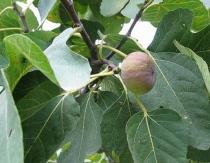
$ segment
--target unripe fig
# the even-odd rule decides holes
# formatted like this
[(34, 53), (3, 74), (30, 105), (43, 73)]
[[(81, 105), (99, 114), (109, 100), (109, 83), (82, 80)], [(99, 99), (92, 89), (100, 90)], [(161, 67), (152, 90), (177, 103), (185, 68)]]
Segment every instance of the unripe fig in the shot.
[(153, 88), (155, 81), (155, 65), (153, 60), (150, 56), (145, 53), (141, 52), (132, 52), (134, 53), (130, 53), (123, 61), (121, 67), (121, 77), (123, 81), (123, 82), (128, 89), (134, 93), (140, 95), (144, 94), (151, 90)]

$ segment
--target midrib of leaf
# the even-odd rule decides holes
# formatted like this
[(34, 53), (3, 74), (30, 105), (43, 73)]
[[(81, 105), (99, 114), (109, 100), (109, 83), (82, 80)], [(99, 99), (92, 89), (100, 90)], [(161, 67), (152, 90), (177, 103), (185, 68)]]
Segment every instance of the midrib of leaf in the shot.
[[(134, 139), (134, 143), (135, 145), (137, 134), (137, 133), (139, 129), (144, 121), (145, 119), (147, 130), (148, 130), (149, 138), (151, 145), (152, 150), (151, 150), (147, 156), (144, 161), (148, 158), (151, 153), (151, 151), (154, 155), (155, 162), (158, 163), (157, 160), (157, 156), (155, 150), (154, 143), (152, 137), (151, 131), (148, 123), (148, 116), (150, 119), (150, 117), (148, 114), (147, 116), (143, 116), (143, 117), (138, 126), (135, 133)], [(155, 122), (157, 123), (156, 120)]]
[[(155, 63), (159, 71), (167, 84), (171, 90), (175, 97), (177, 101), (179, 101), (182, 106), (183, 110), (185, 113), (186, 115), (186, 111), (184, 110), (184, 106), (183, 105), (176, 94), (175, 90), (173, 88), (170, 83), (167, 79), (164, 73), (163, 72), (154, 58), (153, 56), (153, 58)], [(151, 53), (150, 55), (152, 56)], [(183, 116), (182, 114), (181, 116)]]
[[(152, 150), (154, 154), (155, 162), (158, 163), (157, 160), (157, 158), (155, 150), (154, 144), (151, 133), (150, 128), (148, 122), (147, 115), (145, 118), (146, 124), (148, 131), (149, 137), (151, 142)], [(149, 115), (148, 114), (148, 116), (149, 116)]]
[(33, 146), (39, 138), (42, 132), (46, 126), (51, 117), (58, 107), (59, 105), (63, 103), (63, 102), (66, 97), (65, 95), (64, 95), (52, 110), (52, 111), (49, 115), (44, 124), (38, 133), (33, 142), (25, 153), (25, 159), (29, 153), (33, 147)]
[(78, 163), (80, 158), (81, 152), (81, 150), (84, 137), (85, 123), (87, 108), (90, 100), (91, 94), (92, 93), (90, 93), (87, 98), (87, 103), (86, 101), (85, 107), (83, 119), (82, 129), (82, 133), (80, 142), (79, 153), (77, 159)]
[(130, 118), (132, 115), (131, 110), (129, 102), (128, 93), (126, 86), (124, 84), (122, 79), (120, 75), (118, 75), (120, 74), (116, 75), (123, 87), (124, 91), (122, 94), (122, 96), (124, 92), (125, 94), (125, 95), (127, 102), (128, 110), (129, 108)]

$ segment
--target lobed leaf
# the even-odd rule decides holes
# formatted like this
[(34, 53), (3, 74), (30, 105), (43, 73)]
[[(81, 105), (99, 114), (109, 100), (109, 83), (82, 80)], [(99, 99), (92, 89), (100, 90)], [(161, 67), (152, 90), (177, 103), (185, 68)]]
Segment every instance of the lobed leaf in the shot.
[(81, 117), (77, 125), (75, 130), (71, 133), (70, 133), (69, 137), (66, 141), (70, 142), (71, 144), (70, 148), (69, 148), (63, 152), (61, 154), (58, 160), (58, 163), (67, 163), (71, 162), (78, 163), (84, 163), (84, 161), (85, 157), (89, 154), (95, 153), (101, 146), (101, 145), (100, 124), (102, 119), (102, 111), (99, 107), (94, 101), (93, 95), (90, 93), (80, 98), (81, 116)]
[(79, 114), (80, 108), (78, 104), (71, 95), (65, 96), (59, 94), (58, 88), (56, 88), (48, 81), (46, 81), (37, 86), (26, 94), (25, 96), (18, 101), (17, 105), (21, 117), (23, 130), (24, 134), (25, 156), (25, 163), (32, 163), (45, 162), (60, 148), (61, 148), (68, 133), (72, 131), (75, 127), (79, 118)]
[(196, 64), (188, 57), (181, 54), (173, 53), (152, 53), (156, 63), (156, 73), (157, 77), (155, 85), (151, 91), (147, 94), (143, 96), (144, 103), (150, 110), (154, 110), (162, 107), (170, 109), (176, 111), (182, 118), (187, 120), (190, 128), (190, 134), (189, 145), (201, 149), (205, 150), (209, 148), (210, 144), (209, 138), (210, 134), (209, 132), (210, 126), (209, 121), (210, 115), (208, 95), (205, 86), (202, 76)]
[(170, 110), (164, 109), (159, 109), (150, 113), (149, 116), (145, 116), (141, 113), (137, 113), (129, 119), (126, 128), (127, 137), (129, 146), (131, 152), (135, 163), (145, 162), (146, 163), (159, 163), (157, 162), (166, 163), (178, 163), (176, 162), (183, 163), (187, 162), (186, 158), (187, 148), (187, 136), (188, 132), (186, 122), (175, 112)]

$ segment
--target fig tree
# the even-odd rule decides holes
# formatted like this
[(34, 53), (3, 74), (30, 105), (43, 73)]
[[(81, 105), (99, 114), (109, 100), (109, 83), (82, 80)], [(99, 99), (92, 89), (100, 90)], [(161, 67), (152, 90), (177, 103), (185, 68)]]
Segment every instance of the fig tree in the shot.
[(154, 85), (155, 81), (155, 65), (153, 60), (150, 56), (145, 53), (141, 52), (132, 52), (134, 53), (130, 53), (123, 61), (121, 67), (121, 77), (126, 87), (131, 91), (136, 94), (141, 95), (146, 93), (151, 90)]

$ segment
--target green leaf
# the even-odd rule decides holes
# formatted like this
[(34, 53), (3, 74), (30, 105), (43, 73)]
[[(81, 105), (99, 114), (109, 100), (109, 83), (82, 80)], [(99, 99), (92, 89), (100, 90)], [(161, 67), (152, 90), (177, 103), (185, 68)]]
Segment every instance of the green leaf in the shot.
[(174, 42), (176, 47), (178, 48), (181, 53), (190, 57), (194, 59), (202, 75), (207, 89), (210, 96), (210, 73), (208, 67), (208, 66), (205, 61), (190, 49), (183, 46), (176, 41)]
[(23, 75), (27, 73), (32, 67), (32, 65), (36, 67), (38, 69), (44, 74), (52, 81), (57, 84), (57, 81), (51, 68), (48, 62), (47, 58), (39, 47), (32, 41), (27, 37), (23, 35), (19, 34), (13, 34), (15, 35), (7, 36), (4, 40), (5, 46), (8, 57), (10, 62), (10, 66), (6, 70), (6, 76), (8, 80), (11, 89), (13, 90), (17, 83)]
[(21, 121), (24, 121), (28, 119), (42, 109), (46, 104), (47, 103), (56, 96), (59, 95), (60, 91), (60, 89), (55, 85), (49, 81), (43, 81), (45, 82), (40, 82), (40, 83), (36, 85), (37, 86), (29, 91), (31, 92), (29, 92), (17, 102), (17, 105), (21, 119)]
[(101, 145), (100, 124), (102, 119), (102, 111), (100, 107), (94, 102), (94, 98), (92, 94), (90, 93), (86, 95), (85, 95), (80, 98), (81, 113), (81, 117), (75, 130), (70, 134), (70, 138), (66, 140), (71, 142), (71, 144), (70, 148), (63, 152), (60, 156), (58, 160), (58, 163), (70, 163), (68, 162), (77, 163), (84, 163), (84, 161), (85, 157), (89, 154), (95, 153), (101, 146)]
[(119, 12), (127, 3), (130, 0), (120, 0), (116, 1), (110, 0), (102, 0), (101, 7), (100, 6), (101, 12), (101, 14), (104, 16), (112, 16)]
[(26, 21), (28, 25), (30, 31), (32, 31), (36, 30), (36, 29), (39, 25), (38, 21), (34, 14), (31, 10), (27, 10), (26, 15)]
[(22, 118), (22, 123), (24, 135), (25, 155), (25, 163), (40, 163), (45, 162), (60, 148), (61, 148), (64, 141), (69, 132), (71, 132), (75, 128), (79, 118), (80, 107), (79, 106), (72, 96), (65, 96), (58, 94), (58, 89), (53, 86), (48, 81), (41, 84), (32, 90), (18, 102), (18, 107), (20, 114)]
[(59, 36), (58, 36), (54, 39), (53, 43), (44, 51), (47, 57), (55, 75), (58, 80), (59, 84), (63, 89), (68, 90), (75, 90), (82, 87), (83, 86), (88, 82), (90, 78), (91, 68), (89, 64), (88, 59), (72, 51), (66, 44), (67, 40), (71, 37), (75, 30), (71, 28), (64, 30)]
[[(12, 10), (8, 10), (6, 11), (1, 15), (0, 22), (0, 29), (11, 28), (21, 28), (21, 24), (20, 26), (18, 19), (19, 21), (19, 19), (16, 13)], [(15, 34), (13, 33), (18, 33), (22, 30), (7, 30), (5, 31), (1, 31), (0, 34), (0, 40), (3, 40), (4, 37), (8, 35)]]
[(53, 43), (46, 49), (44, 53), (42, 51), (34, 42), (24, 35), (16, 34), (9, 36), (4, 39), (7, 55), (9, 56), (10, 62), (10, 67), (6, 71), (7, 77), (9, 81), (11, 88), (13, 89), (22, 76), (28, 72), (31, 69), (32, 65), (34, 66), (44, 74), (52, 81), (57, 84), (58, 83), (63, 89), (68, 90), (74, 90), (79, 88), (85, 85), (89, 79), (91, 70), (89, 63), (87, 59), (81, 56), (70, 50), (66, 44), (67, 39), (73, 34), (74, 30), (70, 27), (54, 39)]
[[(110, 155), (112, 155), (113, 150), (120, 158), (120, 162), (129, 163), (127, 162), (132, 163), (133, 161), (130, 153), (128, 147), (125, 131), (126, 124), (129, 118), (132, 116), (133, 112), (132, 108), (130, 108), (130, 105), (128, 100), (125, 96), (125, 92), (122, 93), (119, 97), (114, 94), (110, 92), (105, 93), (110, 99), (103, 99), (104, 104), (108, 107), (105, 112), (103, 116), (103, 119), (101, 125), (102, 145), (103, 149)], [(112, 100), (112, 102), (109, 101)]]
[(150, 50), (154, 52), (174, 52), (175, 50), (174, 44), (173, 43), (174, 39), (183, 42), (184, 40), (189, 41), (190, 37), (187, 37), (191, 35), (190, 33), (190, 29), (192, 20), (192, 16), (193, 16), (191, 12), (187, 10), (181, 9), (177, 9), (177, 10), (170, 12), (164, 17), (159, 25), (159, 26), (152, 42), (149, 47), (149, 51)]
[(143, 20), (150, 21), (153, 25), (157, 26), (160, 22), (163, 17), (169, 12), (175, 10), (179, 8), (186, 9), (188, 9), (193, 12), (194, 17), (193, 18), (192, 29), (196, 31), (198, 31), (204, 28), (210, 23), (208, 11), (200, 0), (166, 0), (158, 4), (156, 4), (151, 6), (147, 9), (146, 9), (142, 18)]
[(159, 109), (152, 112), (148, 116), (144, 116), (142, 113), (138, 113), (131, 117), (128, 122), (126, 128), (127, 137), (129, 146), (131, 152), (135, 163), (145, 162), (154, 163), (164, 163), (168, 162), (173, 163), (187, 163), (186, 157), (187, 149), (187, 135), (188, 133), (187, 126), (183, 119), (175, 112), (170, 110), (164, 109)]
[(210, 64), (210, 44), (208, 43), (210, 40), (210, 26), (207, 27), (201, 31), (197, 33), (192, 33), (190, 30), (191, 23), (192, 19), (192, 13), (189, 11), (181, 9), (178, 9), (178, 10), (171, 12), (166, 16), (163, 19), (158, 28), (155, 36), (153, 41), (149, 47), (149, 50), (155, 52), (177, 52), (177, 50), (173, 43), (174, 39), (178, 41), (183, 45), (190, 48), (197, 54), (203, 58), (207, 63), (209, 66)]
[(39, 12), (41, 17), (41, 22), (43, 22), (47, 17), (50, 12), (56, 3), (56, 0), (47, 0), (49, 1), (43, 0), (39, 0), (38, 7)]
[(4, 73), (1, 69), (0, 76), (0, 107), (1, 105), (0, 114), (0, 120), (1, 118), (0, 125), (0, 131), (1, 129), (0, 136), (0, 162), (5, 163), (23, 163), (23, 157), (24, 153), (23, 148), (23, 137), (20, 120), (10, 89)]
[(190, 128), (190, 134), (189, 145), (205, 150), (209, 148), (210, 144), (210, 139), (209, 141), (210, 133), (210, 128), (209, 121), (210, 117), (209, 102), (208, 96), (202, 76), (196, 64), (193, 60), (188, 57), (181, 54), (173, 53), (153, 53), (156, 65), (156, 81), (155, 85), (152, 90), (143, 96), (143, 100), (146, 106), (151, 110), (153, 110), (164, 107), (175, 111), (180, 114), (182, 118), (187, 120)]

